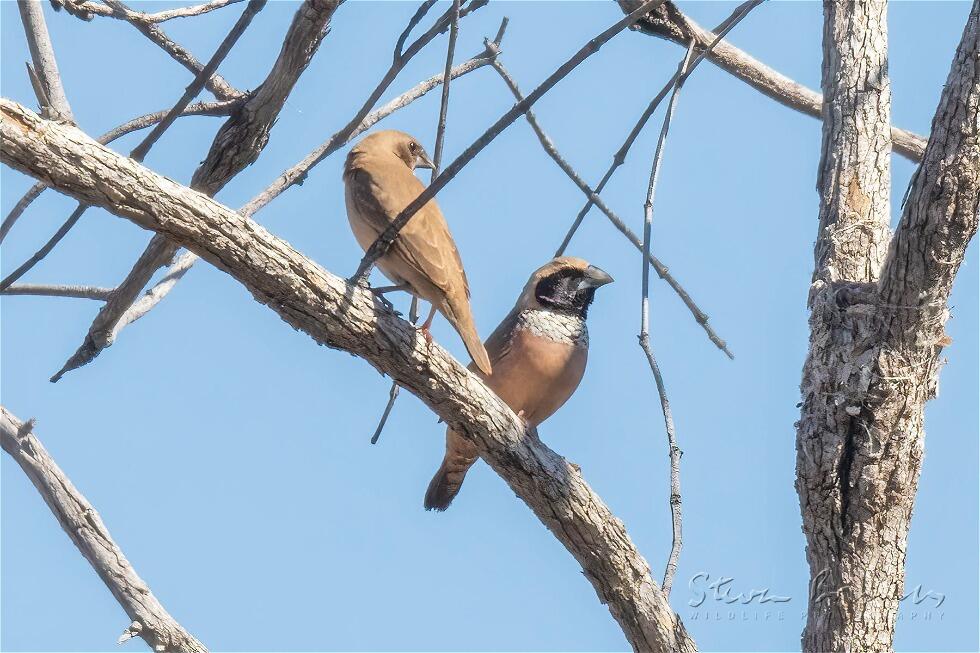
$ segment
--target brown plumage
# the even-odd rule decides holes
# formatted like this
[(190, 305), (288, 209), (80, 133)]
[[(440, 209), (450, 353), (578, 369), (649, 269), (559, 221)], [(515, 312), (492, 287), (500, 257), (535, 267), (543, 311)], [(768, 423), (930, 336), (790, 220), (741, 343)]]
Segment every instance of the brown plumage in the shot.
[[(402, 286), (414, 295), (431, 303), (433, 309), (422, 328), (427, 335), (435, 309), (442, 313), (459, 334), (476, 366), (484, 374), (491, 375), (491, 363), (475, 327), (470, 304), (468, 283), (460, 256), (444, 217), (434, 199), (424, 205), (404, 227), (388, 253), (377, 261), (378, 267), (394, 283)], [(432, 163), (418, 141), (404, 132), (389, 130), (374, 133), (361, 140), (348, 154), (343, 175), (348, 218), (355, 237), (366, 251), (402, 210), (424, 191), (424, 186), (414, 173), (416, 167), (432, 168)]]
[[(588, 354), (587, 312), (597, 288), (612, 281), (608, 274), (579, 258), (561, 257), (552, 260), (532, 274), (514, 307), (485, 343), (495, 371), (491, 377), (481, 376), (490, 388), (530, 425), (536, 427), (561, 407), (577, 389), (585, 370)], [(442, 464), (428, 487), (424, 504), (427, 510), (446, 510), (458, 492), (467, 471), (477, 458), (475, 446), (450, 429), (446, 431), (446, 453)]]

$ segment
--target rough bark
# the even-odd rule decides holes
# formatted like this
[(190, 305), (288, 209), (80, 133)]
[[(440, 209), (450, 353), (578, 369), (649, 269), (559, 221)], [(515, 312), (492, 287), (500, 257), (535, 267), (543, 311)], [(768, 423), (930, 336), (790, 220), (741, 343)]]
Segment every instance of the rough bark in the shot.
[(941, 351), (948, 342), (943, 327), (949, 316), (946, 300), (969, 241), (976, 234), (980, 184), (978, 6), (975, 2), (940, 101), (922, 163), (915, 176), (895, 238), (887, 239), (888, 193), (887, 151), (888, 93), (884, 4), (877, 1), (828, 0), (825, 4), (824, 139), (818, 189), (821, 195), (820, 226), (815, 252), (816, 267), (809, 297), (811, 338), (802, 384), (802, 413), (797, 432), (797, 482), (811, 574), (811, 590), (803, 651), (891, 651), (899, 601), (903, 592), (907, 535), (923, 455), (925, 402), (936, 395)]
[[(728, 42), (722, 41), (706, 57), (727, 72), (783, 105), (803, 113), (819, 118), (822, 114), (823, 99), (820, 94), (779, 73)], [(669, 1), (637, 23), (637, 29), (645, 33), (672, 41), (686, 47), (693, 40), (697, 42), (699, 49), (703, 48), (713, 40), (714, 34), (700, 26), (680, 11), (674, 3)], [(927, 140), (919, 135), (893, 126), (891, 130), (892, 144), (895, 152), (915, 162), (921, 160)], [(618, 0), (624, 11), (632, 11), (639, 4), (639, 0)]]
[(20, 466), (41, 495), (63, 529), (118, 601), (132, 622), (120, 638), (120, 642), (135, 636), (141, 637), (154, 651), (181, 653), (207, 653), (205, 646), (184, 630), (158, 601), (113, 540), (97, 512), (54, 461), (32, 431), (32, 422), (23, 423), (0, 405), (0, 433), (3, 448)]
[[(306, 0), (297, 10), (286, 36), (279, 56), (263, 84), (235, 109), (219, 131), (206, 158), (193, 174), (192, 187), (213, 196), (232, 178), (257, 159), (268, 141), (270, 132), (290, 92), (309, 63), (326, 33), (332, 16), (342, 0)], [(158, 269), (170, 263), (177, 251), (177, 245), (155, 234), (134, 266), (96, 317), (83, 342), (58, 373), (50, 379), (55, 383), (67, 372), (89, 363), (111, 344), (119, 330), (121, 320)]]
[(61, 192), (152, 229), (231, 275), (290, 325), (310, 335), (318, 343), (359, 356), (417, 396), (452, 428), (475, 442), (479, 453), (578, 560), (600, 599), (608, 607), (635, 651), (694, 652), (696, 647), (649, 573), (649, 566), (632, 543), (624, 527), (584, 481), (579, 470), (540, 442), (496, 395), (437, 344), (428, 345), (412, 325), (386, 310), (373, 294), (327, 272), (257, 224), (212, 199), (157, 174), (105, 148), (75, 128), (46, 121), (17, 103), (4, 99), (0, 101), (0, 134), (5, 144), (1, 154), (3, 163), (43, 180)]

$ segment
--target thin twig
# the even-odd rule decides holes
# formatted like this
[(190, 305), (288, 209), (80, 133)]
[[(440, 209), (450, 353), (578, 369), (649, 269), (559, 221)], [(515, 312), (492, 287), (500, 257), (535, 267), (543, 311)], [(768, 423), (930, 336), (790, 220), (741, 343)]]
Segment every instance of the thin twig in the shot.
[[(544, 150), (580, 189), (607, 217), (612, 224), (642, 253), (642, 241), (625, 223), (588, 185), (560, 153), (548, 135), (543, 130), (532, 110), (525, 112), (525, 117), (535, 133)], [(711, 342), (732, 359), (733, 354), (729, 351), (725, 342), (714, 331), (708, 323), (708, 316), (701, 310), (682, 286), (670, 273), (666, 265), (651, 254), (647, 259), (660, 278), (667, 282), (688, 308), (697, 322), (705, 331)], [(516, 99), (520, 101), (523, 97), (516, 82), (498, 58), (492, 65), (507, 85)]]
[(580, 64), (600, 49), (602, 45), (666, 0), (649, 0), (622, 19), (593, 38), (548, 77), (523, 100), (506, 112), (440, 174), (426, 188), (409, 206), (405, 208), (368, 249), (352, 279), (356, 284), (364, 279), (378, 258), (382, 257), (392, 245), (399, 232), (417, 211), (429, 201), (490, 143), (538, 100)]
[(37, 284), (15, 284), (0, 292), (0, 294), (6, 295), (53, 296), (58, 297), (92, 299), (104, 301), (114, 292), (112, 288), (97, 287), (93, 286)]
[[(309, 171), (327, 156), (359, 133), (358, 129), (367, 122), (368, 114), (407, 63), (426, 45), (437, 36), (449, 28), (453, 13), (451, 9), (437, 20), (431, 28), (417, 39), (403, 52), (396, 46), (391, 66), (351, 120), (328, 140), (299, 163), (283, 173), (268, 187), (241, 209), (242, 215), (251, 216), (292, 185), (297, 184), (302, 185)], [(459, 13), (461, 18), (486, 5), (489, 0), (477, 0), (470, 3)], [(413, 17), (399, 39), (407, 38), (410, 30), (424, 14), (422, 10), (429, 3), (425, 2)], [(474, 69), (490, 62), (485, 60), (477, 62), (483, 55), (469, 60)], [(423, 94), (438, 84), (433, 84), (419, 94)], [(438, 75), (438, 81), (442, 82), (442, 75)], [(397, 100), (385, 106), (392, 106)], [(370, 128), (372, 123), (363, 129)], [(453, 77), (459, 76), (454, 72)]]
[(35, 86), (43, 116), (47, 118), (66, 121), (74, 123), (74, 118), (62, 83), (50, 37), (46, 25), (41, 2), (34, 0), (18, 0), (18, 6), (33, 64), (32, 82)]
[(152, 23), (161, 23), (175, 18), (192, 17), (202, 15), (221, 8), (243, 1), (244, 0), (211, 0), (213, 1), (194, 6), (171, 9), (149, 14), (144, 13), (141, 17), (142, 20)]
[[(239, 209), (240, 213), (248, 217), (252, 216), (293, 185), (301, 185), (311, 169), (356, 137), (389, 115), (413, 102), (440, 85), (443, 81), (443, 73), (439, 73), (423, 81), (377, 110), (364, 116), (360, 123), (352, 129), (345, 128), (337, 132), (298, 163), (282, 173), (265, 189)], [(491, 63), (497, 53), (485, 51), (452, 69), (452, 80)]]
[(671, 466), (670, 481), (671, 492), (669, 501), (671, 509), (673, 537), (662, 586), (665, 596), (669, 596), (682, 544), (682, 524), (679, 464), (682, 453), (677, 444), (675, 429), (663, 378), (650, 345), (649, 332), (649, 266), (647, 262), (650, 252), (655, 192), (661, 166), (666, 139), (682, 85), (686, 79), (695, 45), (693, 39), (679, 67), (675, 85), (665, 115), (652, 166), (646, 199), (644, 205), (644, 231), (642, 269), (641, 326), (638, 338), (640, 345), (646, 355), (657, 386), (665, 421)]
[(205, 646), (186, 631), (164, 608), (112, 538), (98, 513), (86, 497), (79, 492), (64, 472), (56, 463), (33, 432), (34, 420), (23, 422), (0, 405), (0, 435), (3, 449), (18, 464), (41, 495), (60, 525), (119, 603), (132, 622), (119, 639), (120, 643), (135, 636), (141, 637), (152, 650), (185, 653), (207, 653)]
[(434, 166), (431, 172), (430, 182), (437, 176), (441, 163), (443, 151), (449, 102), (451, 74), (458, 31), (458, 25), (460, 9), (460, 0), (453, 0), (453, 7), (449, 38), (443, 82), (439, 117), (437, 129), (437, 134), (433, 158)]
[[(460, 6), (460, 0), (453, 0), (453, 12), (446, 61), (442, 83), (442, 91), (440, 109), (430, 182), (438, 175), (440, 166), (447, 123), (450, 84), (452, 77), (452, 67), (457, 37)], [(389, 392), (389, 398), (380, 420), (370, 440), (373, 445), (377, 443), (391, 413), (400, 391), (397, 383), (392, 382)], [(418, 319), (418, 300), (417, 296), (412, 296), (410, 315), (411, 324), (416, 324)], [(427, 2), (420, 7), (419, 12), (427, 11), (431, 4)], [(411, 23), (399, 41), (401, 45), (411, 28)]]
[[(98, 138), (98, 142), (105, 145), (127, 134), (152, 126), (165, 118), (170, 110), (164, 110), (137, 117), (112, 129)], [(0, 226), (0, 244), (5, 239), (12, 227), (31, 203), (49, 186), (44, 182), (38, 182), (20, 199), (5, 218)], [(180, 116), (226, 116), (241, 103), (241, 99), (205, 103), (201, 102), (189, 106), (181, 112)]]
[(418, 8), (409, 21), (397, 40), (393, 52), (393, 60), (397, 60), (402, 57), (405, 42), (410, 35), (412, 31), (424, 17), (436, 2), (436, 0), (425, 0)]
[[(678, 76), (676, 72), (651, 101), (633, 127), (622, 145), (613, 157), (612, 162), (595, 189), (596, 194), (600, 195), (615, 172), (625, 161), (626, 155), (642, 130), (661, 102), (673, 88)], [(755, 7), (761, 4), (764, 0), (748, 0), (737, 7), (714, 31), (718, 33), (714, 40), (694, 59), (689, 68), (688, 75), (700, 64), (723, 39), (726, 34), (732, 29)], [(554, 256), (562, 256), (587, 214), (594, 204), (590, 198), (578, 213)]]
[(254, 18), (265, 6), (267, 0), (250, 0), (247, 6), (208, 62), (187, 87), (184, 93), (166, 115), (129, 155), (135, 160), (141, 162), (150, 149), (183, 111), (200, 92), (208, 81), (248, 27)]
[[(193, 82), (186, 88), (185, 92), (167, 114), (131, 153), (130, 157), (137, 161), (141, 161), (163, 133), (172, 125), (176, 118), (190, 103), (193, 98), (198, 94), (248, 26), (256, 14), (264, 7), (266, 0), (250, 0), (249, 4), (209, 61), (196, 76)], [(52, 238), (28, 260), (0, 282), (0, 291), (3, 291), (19, 279), (46, 256), (78, 221), (88, 207), (80, 204)]]
[(80, 204), (50, 239), (26, 261), (0, 282), (0, 292), (5, 291), (51, 252), (54, 248), (74, 226), (88, 207)]

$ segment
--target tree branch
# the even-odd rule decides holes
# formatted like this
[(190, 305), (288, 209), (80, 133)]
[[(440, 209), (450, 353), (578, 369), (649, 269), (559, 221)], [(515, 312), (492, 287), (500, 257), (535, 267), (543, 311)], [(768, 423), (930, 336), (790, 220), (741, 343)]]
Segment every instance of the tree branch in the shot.
[(290, 325), (310, 335), (319, 343), (360, 356), (417, 396), (452, 428), (475, 443), (479, 453), (525, 502), (579, 562), (601, 601), (606, 604), (636, 651), (694, 652), (695, 646), (650, 575), (648, 565), (636, 549), (622, 525), (583, 480), (579, 471), (540, 442), (496, 395), (437, 344), (431, 345), (406, 321), (385, 310), (373, 294), (327, 272), (257, 224), (200, 193), (195, 192), (101, 146), (75, 128), (46, 121), (18, 104), (3, 98), (0, 102), (0, 135), (5, 141), (0, 160), (21, 171), (54, 182), (54, 187), (84, 203), (95, 204), (181, 244), (241, 282), (257, 300), (274, 310)]
[(63, 87), (53, 48), (47, 28), (40, 0), (18, 0), (18, 5), (33, 64), (32, 82), (36, 82), (35, 90), (39, 95), (38, 99), (44, 116), (53, 119), (74, 122), (72, 111)]
[(62, 528), (109, 589), (132, 621), (119, 641), (140, 636), (153, 650), (180, 653), (207, 653), (206, 647), (183, 629), (164, 608), (139, 576), (111, 536), (99, 515), (88, 501), (74, 486), (33, 433), (33, 420), (23, 423), (0, 405), (0, 434), (3, 448), (21, 467), (57, 519)]
[[(719, 67), (781, 104), (802, 113), (820, 118), (823, 99), (821, 95), (774, 70), (728, 42), (721, 42), (710, 54), (708, 58)], [(669, 1), (636, 24), (640, 31), (686, 46), (693, 38), (701, 48), (712, 41), (714, 35), (683, 14), (673, 2)], [(891, 127), (891, 138), (895, 152), (917, 163), (921, 159), (925, 148), (926, 138), (896, 127)], [(639, 0), (618, 0), (625, 13), (638, 6)]]
[(203, 4), (150, 13), (128, 10), (121, 12), (101, 3), (87, 0), (52, 0), (52, 4), (57, 8), (66, 8), (70, 13), (86, 20), (90, 20), (96, 15), (104, 17), (123, 18), (129, 21), (135, 21), (155, 24), (178, 18), (199, 16), (244, 0), (212, 0)]
[(114, 289), (100, 287), (73, 285), (23, 284), (16, 284), (0, 292), (3, 295), (19, 295), (50, 296), (99, 300), (106, 301)]

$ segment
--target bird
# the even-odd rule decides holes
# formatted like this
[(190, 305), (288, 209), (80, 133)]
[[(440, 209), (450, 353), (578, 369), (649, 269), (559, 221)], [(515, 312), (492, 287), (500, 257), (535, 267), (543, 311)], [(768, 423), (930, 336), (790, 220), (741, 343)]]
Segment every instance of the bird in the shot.
[[(380, 271), (395, 284), (395, 288), (405, 290), (431, 304), (431, 309), (420, 330), (431, 343), (429, 332), (436, 310), (443, 314), (460, 336), (478, 371), (488, 376), (492, 374), (491, 362), (476, 328), (471, 307), (469, 286), (461, 258), (446, 221), (436, 202), (433, 198), (423, 206), (404, 227), (387, 254), (376, 261)], [(366, 251), (397, 216), (424, 191), (424, 186), (414, 173), (415, 168), (433, 168), (434, 164), (417, 139), (401, 131), (385, 130), (373, 133), (359, 141), (350, 151), (346, 159), (343, 174), (348, 220), (357, 242)]]
[[(486, 345), (494, 370), (493, 376), (486, 377), (471, 368), (530, 427), (535, 428), (557, 411), (575, 392), (585, 372), (588, 355), (589, 339), (586, 320), (596, 289), (614, 281), (610, 274), (578, 257), (557, 257), (536, 270), (530, 277), (513, 308), (487, 340)], [(441, 465), (429, 484), (424, 501), (425, 510), (445, 511), (459, 491), (465, 475), (478, 456), (475, 445), (448, 427), (446, 434), (446, 453)]]

